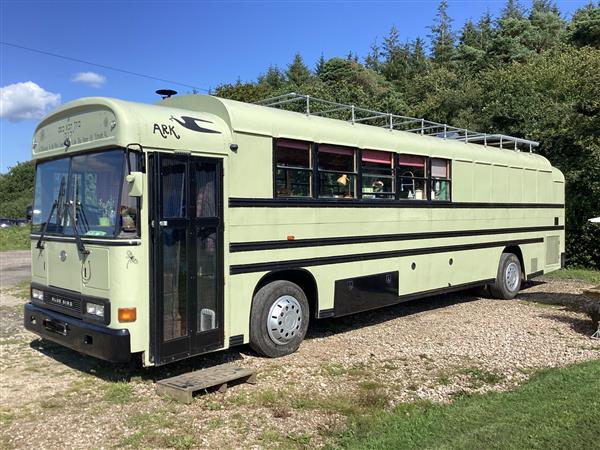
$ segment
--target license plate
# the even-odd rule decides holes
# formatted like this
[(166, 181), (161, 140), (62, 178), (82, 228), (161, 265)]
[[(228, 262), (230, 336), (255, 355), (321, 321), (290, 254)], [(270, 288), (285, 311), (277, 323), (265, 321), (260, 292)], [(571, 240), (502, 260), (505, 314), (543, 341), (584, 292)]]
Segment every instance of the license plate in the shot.
[(73, 300), (60, 297), (51, 294), (47, 300), (47, 303), (58, 306), (73, 309), (77, 307), (76, 302)]

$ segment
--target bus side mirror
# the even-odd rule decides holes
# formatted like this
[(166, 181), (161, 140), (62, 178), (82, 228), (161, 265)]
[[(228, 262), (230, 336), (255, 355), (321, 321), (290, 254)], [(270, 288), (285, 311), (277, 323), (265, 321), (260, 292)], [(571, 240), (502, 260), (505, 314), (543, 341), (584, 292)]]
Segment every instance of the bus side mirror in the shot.
[(142, 172), (132, 172), (124, 178), (128, 185), (128, 195), (132, 197), (141, 197), (143, 190), (143, 176)]

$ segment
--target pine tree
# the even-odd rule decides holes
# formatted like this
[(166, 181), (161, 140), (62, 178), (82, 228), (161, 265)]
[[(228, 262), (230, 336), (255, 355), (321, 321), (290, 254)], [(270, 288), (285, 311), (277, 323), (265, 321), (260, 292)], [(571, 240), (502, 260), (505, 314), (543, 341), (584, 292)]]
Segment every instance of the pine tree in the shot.
[(377, 72), (379, 72), (381, 68), (381, 60), (382, 52), (376, 40), (371, 44), (369, 54), (366, 56), (364, 65), (368, 68)]
[(285, 77), (281, 70), (276, 66), (270, 65), (266, 73), (258, 77), (258, 83), (269, 87), (273, 89), (278, 89), (282, 87), (285, 83)]
[(296, 86), (300, 86), (305, 83), (309, 80), (311, 75), (310, 71), (303, 61), (302, 57), (300, 53), (296, 53), (293, 61), (288, 67), (286, 73), (287, 79)]
[(560, 16), (555, 5), (546, 0), (534, 0), (531, 12), (529, 18), (532, 28), (529, 45), (529, 47), (539, 52), (550, 48), (556, 45), (561, 41), (566, 29), (566, 24)]
[(434, 20), (434, 24), (430, 27), (431, 33), (429, 36), (431, 40), (432, 50), (432, 54), (434, 62), (444, 65), (449, 65), (454, 57), (455, 51), (455, 40), (451, 25), (452, 20), (447, 11), (448, 7), (447, 0), (442, 0), (438, 7), (438, 11)]
[(487, 52), (489, 49), (493, 40), (495, 31), (493, 23), (493, 19), (489, 9), (488, 9), (478, 22), (477, 27), (478, 32), (480, 41), (477, 47)]
[(412, 76), (418, 74), (422, 74), (427, 68), (427, 62), (428, 64), (427, 56), (425, 50), (425, 45), (423, 40), (418, 36), (412, 45), (409, 57), (409, 70)]
[(500, 20), (507, 19), (524, 19), (524, 13), (523, 9), (518, 0), (507, 0), (507, 2), (503, 9), (501, 13)]
[(587, 46), (591, 46), (596, 48), (600, 48), (600, 5), (596, 6), (590, 1), (590, 3), (576, 11), (568, 28), (568, 34), (570, 42), (579, 47)]
[(471, 19), (468, 19), (462, 29), (459, 40), (459, 45), (466, 45), (471, 47), (478, 48), (480, 43), (479, 32), (474, 24)]
[(322, 52), (318, 60), (315, 67), (315, 74), (320, 77), (322, 75), (325, 65), (326, 61)]

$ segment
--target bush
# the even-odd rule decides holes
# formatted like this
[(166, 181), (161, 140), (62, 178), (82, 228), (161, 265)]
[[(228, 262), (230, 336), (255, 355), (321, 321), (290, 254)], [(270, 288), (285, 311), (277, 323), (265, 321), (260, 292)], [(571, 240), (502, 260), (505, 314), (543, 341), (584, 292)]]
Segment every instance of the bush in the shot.
[(30, 248), (30, 228), (28, 224), (27, 226), (18, 227), (14, 226), (9, 228), (0, 229), (0, 251), (17, 250), (24, 250)]

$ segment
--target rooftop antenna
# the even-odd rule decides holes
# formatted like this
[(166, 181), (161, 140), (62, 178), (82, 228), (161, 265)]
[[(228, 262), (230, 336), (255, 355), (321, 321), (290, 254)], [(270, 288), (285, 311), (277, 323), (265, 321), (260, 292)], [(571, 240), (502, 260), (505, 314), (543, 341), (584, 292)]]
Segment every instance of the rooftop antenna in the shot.
[(162, 99), (170, 98), (172, 96), (177, 94), (177, 91), (170, 89), (161, 89), (154, 91), (157, 93), (156, 94), (160, 95)]

